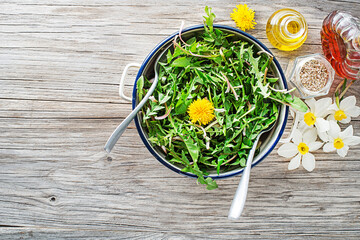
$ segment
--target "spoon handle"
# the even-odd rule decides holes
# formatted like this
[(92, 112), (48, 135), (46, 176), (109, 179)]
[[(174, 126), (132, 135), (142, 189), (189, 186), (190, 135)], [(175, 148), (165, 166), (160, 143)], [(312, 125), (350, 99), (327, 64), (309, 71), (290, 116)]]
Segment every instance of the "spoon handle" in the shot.
[(110, 153), (116, 143), (132, 120), (136, 117), (136, 115), (147, 101), (151, 95), (154, 91), (158, 81), (158, 77), (156, 72), (155, 78), (149, 90), (142, 100), (136, 107), (121, 123), (114, 131), (110, 137), (105, 145), (104, 150), (109, 153)]
[(256, 148), (260, 135), (259, 135), (255, 141), (253, 146), (249, 153), (247, 161), (238, 186), (231, 205), (228, 216), (228, 219), (233, 220), (238, 220), (244, 208), (246, 200), (250, 175), (250, 173), (252, 162)]

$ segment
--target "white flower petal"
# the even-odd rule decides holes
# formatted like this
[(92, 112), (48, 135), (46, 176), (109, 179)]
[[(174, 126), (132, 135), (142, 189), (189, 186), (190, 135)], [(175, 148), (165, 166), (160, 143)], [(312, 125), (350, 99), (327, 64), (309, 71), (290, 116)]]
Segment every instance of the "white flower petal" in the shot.
[(305, 100), (305, 102), (309, 107), (311, 112), (313, 112), (315, 109), (316, 100), (314, 98), (310, 98), (310, 99)]
[(353, 108), (348, 109), (345, 111), (344, 111), (347, 116), (350, 117), (348, 116), (353, 117), (358, 117), (360, 114), (360, 107), (356, 106), (351, 107)]
[(300, 166), (301, 154), (297, 154), (293, 159), (291, 159), (288, 165), (288, 170), (293, 170), (299, 167)]
[(324, 142), (328, 142), (330, 139), (328, 134), (326, 133), (328, 132), (324, 132), (322, 133), (318, 133), (319, 138)]
[(339, 110), (339, 109), (336, 104), (336, 103), (332, 104), (331, 104), (328, 109), (330, 111), (335, 111)]
[(277, 153), (281, 156), (288, 158), (295, 156), (298, 152), (297, 145), (296, 145), (292, 143), (285, 143), (278, 149)]
[(303, 141), (303, 137), (301, 132), (297, 129), (294, 129), (292, 136), (292, 141), (297, 145)]
[(331, 137), (336, 138), (338, 137), (341, 130), (339, 126), (336, 121), (329, 121), (329, 124), (330, 128), (328, 132), (328, 133)]
[(338, 122), (345, 124), (349, 123), (351, 121), (351, 117), (348, 115), (346, 116), (348, 117)]
[(318, 132), (325, 132), (329, 130), (330, 126), (329, 127), (329, 122), (326, 120), (322, 118), (316, 118), (315, 127), (316, 127)]
[(301, 132), (303, 132), (307, 129), (314, 128), (313, 126), (309, 126), (305, 123), (303, 119), (301, 120), (300, 121), (298, 125), (298, 128), (297, 129)]
[(346, 139), (345, 138), (353, 136), (353, 126), (351, 125), (347, 127), (344, 131), (339, 133), (339, 137), (342, 139)]
[(313, 154), (309, 153), (308, 153), (304, 155), (302, 159), (302, 164), (305, 169), (310, 172), (315, 168), (315, 158)]
[(304, 115), (307, 113), (297, 111), (296, 114), (297, 115), (299, 116), (299, 120), (300, 120), (304, 119)]
[(347, 137), (343, 139), (344, 144), (351, 146), (355, 145), (360, 144), (360, 137), (356, 136), (350, 136), (352, 137)]
[(354, 106), (355, 106), (356, 102), (356, 97), (352, 95), (352, 96), (347, 97), (341, 101), (339, 105), (340, 105), (340, 109), (344, 111), (348, 110)]
[(323, 144), (324, 143), (320, 142), (316, 141), (317, 142), (313, 142), (309, 145), (307, 146), (309, 146), (309, 150), (310, 152), (315, 151), (321, 148)]
[(345, 145), (344, 146), (344, 147), (340, 149), (337, 149), (337, 152), (339, 156), (344, 157), (346, 156), (349, 149), (349, 146)]
[(316, 101), (315, 105), (315, 109), (314, 113), (317, 118), (322, 118), (329, 114), (329, 110), (328, 109), (329, 107), (332, 103), (332, 99), (329, 97), (325, 98), (323, 98), (317, 101)]
[(303, 136), (303, 142), (307, 144), (308, 145), (316, 141), (317, 137), (317, 132), (315, 128), (311, 128), (304, 131)]
[(333, 142), (330, 142), (326, 143), (323, 147), (323, 151), (326, 152), (332, 152), (336, 150), (335, 146), (334, 148), (334, 144)]
[(334, 114), (330, 114), (326, 119), (327, 121), (331, 121), (330, 120), (336, 121), (334, 117)]

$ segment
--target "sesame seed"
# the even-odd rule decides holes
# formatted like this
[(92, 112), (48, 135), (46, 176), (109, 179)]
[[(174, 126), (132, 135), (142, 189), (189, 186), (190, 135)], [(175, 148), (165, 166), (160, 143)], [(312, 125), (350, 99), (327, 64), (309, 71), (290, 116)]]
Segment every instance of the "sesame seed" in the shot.
[(311, 60), (306, 62), (302, 67), (299, 74), (301, 83), (304, 87), (310, 91), (315, 92), (322, 90), (325, 86), (329, 77), (329, 74), (326, 67), (324, 63), (323, 63), (318, 60), (313, 59)]

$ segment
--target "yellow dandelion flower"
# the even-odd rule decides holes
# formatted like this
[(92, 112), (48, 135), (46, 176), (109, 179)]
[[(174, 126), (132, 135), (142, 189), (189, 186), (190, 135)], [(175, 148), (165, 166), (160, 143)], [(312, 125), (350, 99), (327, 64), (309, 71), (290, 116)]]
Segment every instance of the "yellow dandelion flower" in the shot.
[(200, 99), (193, 101), (190, 105), (188, 109), (188, 113), (190, 117), (191, 122), (195, 123), (197, 122), (200, 124), (205, 125), (207, 124), (215, 117), (214, 112), (214, 107), (212, 103), (208, 100), (206, 98), (204, 99)]
[(254, 26), (257, 24), (254, 19), (255, 15), (255, 14), (254, 10), (248, 8), (247, 4), (242, 5), (240, 4), (235, 7), (238, 7), (233, 9), (233, 13), (230, 14), (231, 17), (235, 22), (238, 28), (239, 28), (244, 31), (251, 29), (254, 29)]

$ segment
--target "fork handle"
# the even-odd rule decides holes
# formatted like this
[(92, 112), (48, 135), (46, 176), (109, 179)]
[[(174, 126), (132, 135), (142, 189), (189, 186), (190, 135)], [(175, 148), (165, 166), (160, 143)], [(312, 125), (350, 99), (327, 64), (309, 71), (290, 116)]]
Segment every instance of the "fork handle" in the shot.
[(158, 75), (156, 71), (155, 76), (155, 77), (151, 86), (147, 93), (137, 106), (134, 109), (121, 123), (114, 131), (110, 137), (105, 145), (104, 150), (109, 154), (127, 127), (130, 123), (136, 116), (143, 106), (147, 101), (154, 91), (157, 85), (158, 81)]
[(260, 134), (255, 141), (253, 146), (249, 153), (247, 161), (238, 186), (231, 205), (228, 216), (228, 219), (232, 220), (236, 220), (240, 217), (245, 205), (248, 189), (249, 180), (250, 176), (250, 172), (253, 158), (256, 150), (256, 147), (260, 137)]

